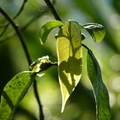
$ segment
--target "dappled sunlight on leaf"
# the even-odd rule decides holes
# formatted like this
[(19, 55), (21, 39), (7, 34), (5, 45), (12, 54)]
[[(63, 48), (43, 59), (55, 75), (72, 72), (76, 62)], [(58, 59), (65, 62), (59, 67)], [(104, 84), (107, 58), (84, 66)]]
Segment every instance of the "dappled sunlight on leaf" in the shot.
[(82, 67), (82, 59), (81, 42), (81, 33), (80, 26), (77, 22), (73, 21), (69, 21), (64, 25), (62, 26), (59, 32), (57, 39), (57, 49), (58, 61), (59, 79), (60, 85), (62, 96), (62, 112), (63, 112), (66, 102), (70, 95), (73, 91), (78, 83), (81, 77)]

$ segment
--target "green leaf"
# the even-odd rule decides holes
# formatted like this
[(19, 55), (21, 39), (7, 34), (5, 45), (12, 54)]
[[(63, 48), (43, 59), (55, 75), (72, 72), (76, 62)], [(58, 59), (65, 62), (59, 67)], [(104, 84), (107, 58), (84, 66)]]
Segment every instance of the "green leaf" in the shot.
[(58, 63), (59, 81), (61, 90), (62, 98), (62, 109), (61, 111), (63, 112), (66, 102), (70, 95), (73, 91), (78, 83), (81, 77), (82, 67), (82, 58), (81, 41), (81, 30), (80, 26), (77, 22), (73, 21), (69, 21), (61, 27), (57, 37), (57, 47)]
[(2, 96), (1, 97), (0, 112), (0, 120), (12, 120), (12, 117), (14, 113), (16, 108), (28, 90), (34, 80), (34, 79), (36, 75), (34, 72), (28, 71), (24, 71), (26, 72), (22, 72), (14, 76), (6, 85), (3, 90)]
[(101, 24), (93, 23), (89, 23), (82, 26), (89, 32), (89, 33), (95, 42), (100, 42), (104, 37), (106, 32), (105, 31), (104, 25), (103, 27)]
[(95, 98), (96, 103), (97, 119), (100, 120), (111, 120), (111, 115), (109, 103), (109, 99), (108, 92), (102, 80), (101, 71), (98, 63), (94, 55), (90, 49), (88, 49), (87, 60), (87, 67), (88, 75), (92, 85)]
[(63, 25), (64, 24), (60, 21), (50, 21), (48, 22), (44, 25), (41, 27), (39, 34), (39, 38), (42, 45), (45, 43), (48, 36), (48, 35), (52, 29)]

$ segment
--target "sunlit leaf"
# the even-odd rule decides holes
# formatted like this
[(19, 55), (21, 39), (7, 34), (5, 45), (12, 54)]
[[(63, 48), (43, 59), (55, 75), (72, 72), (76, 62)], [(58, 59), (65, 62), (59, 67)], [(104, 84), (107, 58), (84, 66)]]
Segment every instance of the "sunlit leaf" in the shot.
[(24, 71), (26, 72), (22, 72), (14, 76), (6, 85), (3, 90), (2, 96), (1, 97), (0, 112), (0, 120), (12, 120), (12, 117), (14, 113), (16, 108), (28, 90), (34, 80), (35, 76), (36, 76), (34, 72), (28, 71)]
[(49, 56), (44, 56), (40, 58), (39, 58), (32, 63), (29, 68), (30, 68), (31, 71), (38, 72), (42, 71), (50, 67), (51, 65), (51, 61), (49, 60)]
[(106, 32), (105, 33), (105, 29), (101, 24), (93, 23), (89, 23), (82, 26), (89, 32), (89, 33), (95, 42), (101, 42), (99, 41), (103, 40), (104, 37)]
[(57, 37), (57, 47), (58, 63), (59, 79), (60, 85), (62, 96), (62, 112), (63, 112), (66, 102), (70, 95), (73, 91), (78, 83), (81, 77), (82, 61), (81, 41), (81, 30), (80, 26), (77, 22), (73, 21), (68, 21), (66, 24), (61, 27)]
[(48, 35), (52, 29), (63, 25), (64, 24), (60, 21), (50, 21), (48, 22), (44, 25), (42, 26), (39, 33), (39, 37), (41, 44), (44, 44), (48, 36)]
[(100, 120), (111, 120), (111, 116), (109, 103), (109, 99), (108, 92), (102, 80), (101, 71), (98, 63), (94, 55), (90, 49), (88, 49), (87, 60), (87, 67), (88, 75), (92, 85), (95, 98), (96, 103), (97, 119)]

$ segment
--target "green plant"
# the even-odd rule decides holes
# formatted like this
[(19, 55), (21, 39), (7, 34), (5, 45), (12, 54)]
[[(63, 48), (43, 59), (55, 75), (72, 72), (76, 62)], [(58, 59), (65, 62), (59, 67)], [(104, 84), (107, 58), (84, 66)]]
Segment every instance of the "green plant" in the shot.
[[(36, 78), (42, 76), (41, 72), (45, 70), (54, 65), (58, 65), (59, 79), (60, 86), (62, 95), (62, 108), (61, 110), (63, 113), (65, 105), (69, 97), (77, 85), (80, 80), (82, 72), (82, 61), (82, 57), (86, 57), (86, 56), (82, 55), (82, 47), (83, 47), (87, 49), (87, 67), (88, 76), (92, 85), (93, 91), (95, 97), (96, 105), (96, 116), (98, 120), (110, 120), (111, 118), (108, 93), (106, 88), (102, 80), (101, 71), (98, 63), (92, 51), (85, 45), (81, 42), (85, 39), (85, 35), (82, 34), (82, 29), (83, 29), (87, 30), (95, 42), (99, 42), (103, 39), (105, 35), (105, 31), (103, 26), (102, 25), (93, 23), (89, 24), (82, 25), (75, 21), (70, 20), (65, 23), (66, 24), (62, 23), (60, 18), (57, 14), (53, 6), (51, 6), (52, 4), (47, 1), (46, 2), (47, 4), (51, 9), (56, 19), (55, 21), (51, 21), (47, 23), (41, 27), (40, 34), (39, 36), (41, 44), (44, 44), (46, 40), (48, 35), (53, 28), (58, 27), (59, 27), (59, 31), (57, 37), (56, 35), (57, 42), (56, 47), (57, 45), (57, 51), (58, 63), (54, 63), (50, 61), (48, 56), (44, 56), (44, 57), (36, 59), (32, 64), (26, 49), (26, 52), (26, 53), (30, 66), (30, 71), (24, 71), (14, 76), (7, 84), (4, 88), (3, 91), (1, 98), (0, 111), (0, 119), (3, 120), (7, 120), (12, 119), (12, 117), (16, 108), (24, 96), (31, 85), (33, 82), (35, 94), (38, 101), (38, 103), (40, 107), (40, 115), (41, 113), (40, 119), (44, 119), (44, 116), (42, 112), (42, 108), (38, 95), (36, 87)], [(20, 33), (16, 26), (8, 16), (7, 16), (13, 26), (18, 34), (23, 45), (23, 46), (25, 50), (26, 46), (24, 43)], [(2, 13), (6, 14), (4, 13), (1, 8)]]

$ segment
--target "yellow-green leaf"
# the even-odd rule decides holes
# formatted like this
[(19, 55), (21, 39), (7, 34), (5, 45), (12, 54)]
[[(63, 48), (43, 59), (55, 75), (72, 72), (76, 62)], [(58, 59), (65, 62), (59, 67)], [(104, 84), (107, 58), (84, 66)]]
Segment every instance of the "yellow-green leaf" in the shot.
[(66, 102), (70, 95), (73, 91), (78, 83), (81, 77), (82, 61), (81, 41), (81, 29), (79, 24), (75, 21), (69, 21), (61, 27), (57, 37), (57, 50), (58, 60), (58, 64), (59, 80), (60, 86), (62, 97), (62, 109), (61, 111), (63, 112)]

